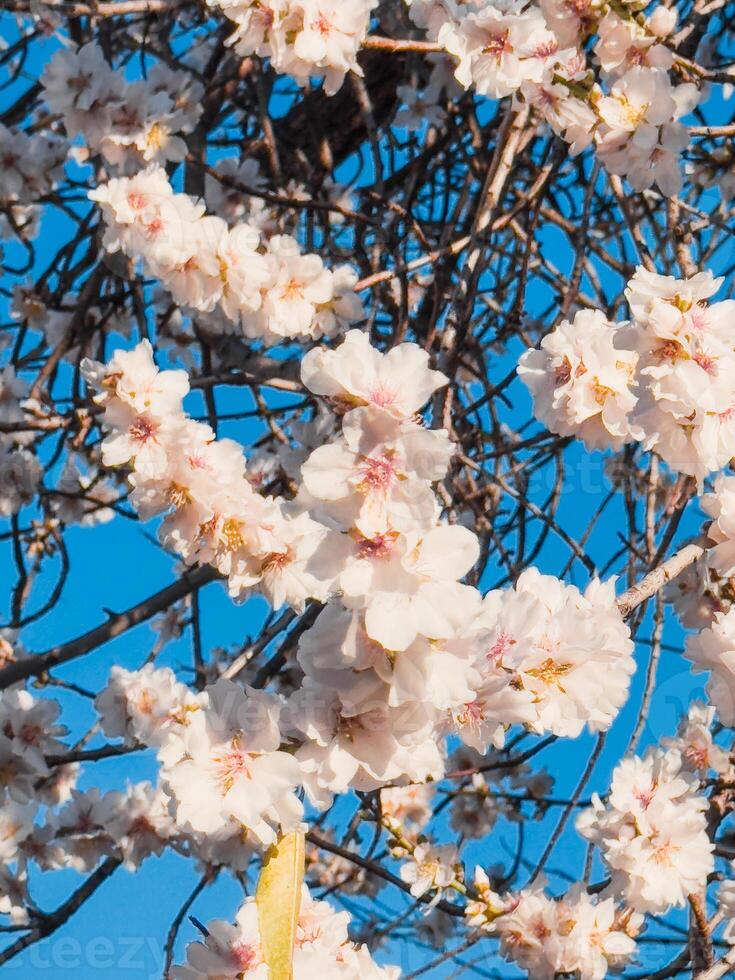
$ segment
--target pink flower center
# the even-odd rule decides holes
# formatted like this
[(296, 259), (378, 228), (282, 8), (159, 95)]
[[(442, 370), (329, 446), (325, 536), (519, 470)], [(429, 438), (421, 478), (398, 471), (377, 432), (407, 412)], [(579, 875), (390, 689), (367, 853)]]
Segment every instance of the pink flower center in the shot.
[(364, 538), (359, 542), (357, 552), (358, 558), (365, 559), (384, 559), (390, 557), (399, 533), (390, 531), (380, 534), (372, 538)]
[(131, 208), (135, 210), (141, 210), (146, 206), (147, 200), (146, 196), (141, 192), (137, 191), (128, 193), (128, 202)]
[(390, 489), (396, 478), (396, 469), (392, 460), (387, 454), (380, 457), (366, 457), (360, 466), (361, 486), (366, 491), (372, 490), (386, 492)]
[(22, 726), (19, 734), (20, 740), (27, 745), (35, 745), (39, 743), (42, 733), (40, 726), (32, 724), (26, 724)]
[(380, 407), (390, 407), (396, 404), (398, 397), (396, 392), (382, 385), (377, 385), (369, 394), (368, 398), (370, 402)]
[(487, 660), (497, 661), (501, 660), (509, 648), (516, 642), (511, 635), (501, 630), (495, 642), (486, 655)]
[(709, 752), (706, 745), (693, 743), (686, 747), (684, 754), (688, 761), (697, 769), (703, 770), (708, 768)]
[(708, 320), (705, 308), (694, 306), (689, 313), (689, 321), (693, 330), (703, 333), (707, 330), (708, 324)]
[(191, 469), (207, 470), (209, 469), (209, 465), (205, 456), (200, 453), (187, 456), (187, 462)]
[(457, 720), (461, 726), (470, 726), (477, 725), (483, 722), (486, 716), (485, 712), (486, 706), (486, 702), (480, 699), (476, 699), (473, 701), (465, 704), (463, 712), (459, 716)]
[(638, 801), (643, 809), (647, 809), (650, 805), (655, 796), (656, 788), (655, 784), (652, 784), (648, 789), (640, 789), (638, 788), (634, 789), (633, 794), (634, 798)]
[(716, 376), (718, 373), (718, 368), (716, 360), (710, 356), (700, 352), (694, 355), (693, 360), (707, 373), (712, 376)]
[(536, 58), (544, 58), (549, 57), (557, 53), (558, 49), (558, 42), (555, 40), (550, 40), (545, 43), (537, 46), (533, 53)]
[(165, 231), (165, 224), (159, 215), (146, 226), (146, 231), (149, 238), (155, 238)]
[(258, 954), (255, 947), (246, 943), (237, 943), (230, 948), (231, 955), (234, 965), (242, 972), (249, 969), (256, 964), (258, 958)]
[(493, 57), (499, 62), (506, 52), (512, 51), (512, 46), (509, 41), (509, 31), (507, 30), (499, 34), (492, 35), (488, 40), (483, 49), (482, 53)]
[(264, 573), (268, 572), (273, 573), (280, 571), (287, 567), (291, 561), (291, 556), (288, 551), (283, 552), (275, 552), (270, 554), (264, 559), (262, 568)]
[(321, 12), (316, 19), (312, 23), (312, 29), (325, 37), (329, 36), (331, 33), (333, 28), (327, 17)]
[(240, 748), (233, 745), (230, 750), (213, 759), (216, 779), (222, 786), (225, 793), (229, 792), (238, 777), (250, 778), (251, 774), (250, 769), (251, 756)]
[(141, 443), (145, 443), (154, 437), (157, 431), (158, 425), (153, 420), (146, 416), (142, 415), (137, 417), (133, 423), (129, 427), (128, 431), (130, 436), (135, 440)]

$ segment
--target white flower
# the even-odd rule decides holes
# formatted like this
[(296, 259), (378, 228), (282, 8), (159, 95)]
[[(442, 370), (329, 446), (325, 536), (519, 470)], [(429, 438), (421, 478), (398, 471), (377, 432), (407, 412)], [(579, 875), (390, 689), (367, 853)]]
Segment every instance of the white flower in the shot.
[(587, 448), (618, 448), (638, 435), (631, 426), (630, 415), (637, 401), (632, 389), (638, 355), (619, 344), (617, 330), (600, 311), (584, 311), (577, 312), (573, 322), (564, 321), (541, 341), (541, 349), (527, 351), (519, 360), (518, 373), (533, 395), (535, 415), (552, 431), (561, 435), (575, 435), (584, 441)]
[(178, 761), (165, 766), (162, 775), (164, 789), (170, 798), (178, 827), (222, 836), (231, 833), (237, 825), (266, 847), (275, 840), (278, 828), (287, 831), (298, 825), (303, 809), (294, 791), (300, 780), (299, 768), (292, 756), (279, 750), (281, 739), (278, 720), (280, 708), (278, 698), (265, 692), (242, 688), (230, 681), (221, 680), (206, 689), (208, 706), (193, 715), (191, 723), (182, 734), (184, 754)]
[(588, 103), (571, 92), (568, 86), (558, 81), (553, 76), (538, 82), (525, 80), (521, 86), (522, 99), (541, 113), (556, 134), (562, 136), (569, 145), (570, 156), (576, 156), (592, 142), (596, 123), (595, 113)]
[[(293, 980), (311, 980), (315, 977), (322, 977), (326, 980), (397, 980), (400, 971), (393, 967), (380, 968), (374, 963), (366, 946), (357, 946), (348, 940), (349, 913), (336, 911), (327, 902), (314, 900), (304, 884), (302, 891), (294, 943)], [(248, 897), (238, 912), (234, 925), (219, 919), (207, 924), (204, 940), (189, 945), (187, 949), (187, 966), (173, 968), (170, 980), (268, 980), (269, 970), (265, 962), (260, 933), (258, 908), (254, 897)]]
[(33, 500), (43, 475), (42, 467), (36, 456), (26, 449), (9, 449), (0, 443), (0, 516), (7, 517), (17, 513), (21, 508)]
[(119, 812), (121, 794), (114, 792), (103, 794), (95, 788), (83, 793), (72, 788), (71, 797), (54, 818), (53, 827), (59, 852), (58, 859), (62, 864), (80, 872), (91, 871), (102, 857), (111, 855), (114, 850), (114, 843), (108, 833), (108, 828)]
[(725, 613), (716, 613), (712, 625), (704, 629), (698, 634), (687, 637), (684, 655), (692, 664), (694, 673), (711, 672), (706, 685), (707, 696), (716, 709), (720, 722), (727, 727), (735, 726), (735, 608)]
[(418, 635), (439, 639), (451, 637), (476, 611), (479, 597), (476, 590), (457, 581), (473, 567), (479, 555), (479, 545), (474, 533), (459, 525), (437, 526), (424, 534), (417, 532), (401, 535), (391, 529), (372, 537), (357, 536), (344, 570), (338, 577), (346, 606), (365, 609), (365, 627), (369, 636), (389, 651), (405, 650)]
[(356, 58), (360, 44), (367, 33), (371, 11), (376, 5), (376, 0), (292, 0), (290, 7), (301, 19), (301, 28), (296, 30), (291, 49), (290, 42), (284, 52), (281, 70), (291, 73), (301, 85), (307, 84), (309, 76), (325, 74), (325, 90), (330, 96), (339, 89), (347, 72), (354, 71), (359, 75), (363, 74)]
[(721, 283), (707, 271), (684, 281), (658, 275), (639, 268), (625, 291), (634, 317), (632, 323), (620, 329), (625, 346), (638, 353), (639, 400), (632, 414), (632, 422), (642, 430), (644, 448), (656, 450), (672, 468), (696, 476), (700, 483), (707, 474), (724, 466), (732, 457), (732, 441), (735, 435), (735, 348), (728, 334), (735, 302), (706, 303)]
[(438, 40), (460, 61), (454, 76), (465, 87), (474, 86), (479, 94), (496, 99), (512, 94), (525, 80), (540, 82), (544, 73), (544, 58), (558, 50), (558, 41), (548, 29), (541, 10), (521, 0), (495, 0), (471, 11), (456, 24), (448, 23), (438, 32)]
[(196, 980), (200, 978), (211, 978), (215, 980), (237, 980), (242, 977), (251, 980), (267, 980), (269, 973), (262, 951), (258, 921), (258, 909), (253, 899), (248, 899), (239, 911), (234, 926), (220, 919), (207, 923), (205, 941), (191, 944), (187, 947), (187, 966), (174, 968), (171, 974), (172, 980)]
[(545, 896), (541, 883), (521, 891), (510, 911), (497, 917), (496, 928), (501, 940), (500, 950), (509, 960), (513, 960), (535, 980), (552, 980), (560, 974), (575, 974), (582, 980), (604, 980), (610, 973), (623, 970), (637, 952), (634, 937), (642, 926), (643, 916), (627, 914), (619, 916), (613, 899), (609, 898), (601, 900), (591, 896), (579, 885), (572, 888), (563, 898), (555, 900)]
[(75, 51), (68, 48), (59, 49), (46, 66), (40, 78), (45, 100), (52, 112), (62, 114), (70, 137), (77, 131), (83, 131), (88, 142), (96, 146), (110, 128), (113, 108), (121, 104), (125, 93), (126, 83), (123, 77), (109, 66), (99, 45), (91, 42)]
[(605, 167), (613, 173), (626, 177), (635, 191), (642, 191), (656, 182), (664, 196), (671, 197), (679, 192), (682, 183), (678, 164), (680, 153), (688, 145), (688, 135), (685, 127), (677, 120), (693, 108), (698, 98), (696, 87), (688, 84), (673, 88), (667, 72), (662, 68), (634, 65), (613, 86), (610, 95), (599, 98), (597, 108), (603, 122), (598, 144), (598, 153)]
[(204, 204), (184, 194), (174, 193), (164, 169), (152, 166), (132, 177), (115, 178), (89, 192), (90, 199), (100, 203), (106, 225), (103, 243), (109, 253), (121, 251), (130, 259), (141, 264), (146, 274), (159, 278), (178, 304), (198, 311), (213, 332), (232, 332), (233, 325), (246, 335), (275, 345), (295, 336), (317, 337), (333, 333), (362, 318), (364, 310), (354, 290), (358, 276), (349, 266), (340, 266), (333, 272), (325, 267), (318, 254), (302, 254), (295, 238), (279, 234), (263, 242), (257, 225), (243, 221), (230, 228), (222, 217), (205, 214)]
[(540, 5), (549, 28), (558, 39), (560, 44), (564, 47), (576, 47), (582, 43), (589, 34), (593, 33), (602, 13), (603, 3), (599, 0), (541, 0)]
[(34, 820), (38, 807), (38, 802), (30, 802), (21, 803), (6, 800), (0, 808), (0, 860), (4, 866), (17, 859), (19, 849), (28, 838), (32, 835), (34, 827)]
[[(621, 75), (634, 66), (642, 66), (661, 69), (669, 69), (673, 62), (673, 55), (667, 47), (659, 42), (656, 31), (641, 26), (633, 17), (623, 19), (609, 9), (600, 22), (597, 29), (598, 37), (594, 50), (604, 72), (614, 75)], [(669, 33), (676, 21), (676, 11), (660, 6), (654, 11), (655, 17), (651, 19), (651, 26), (662, 32)]]
[(491, 592), (485, 597), (477, 628), (486, 631), (481, 659), (476, 665), (481, 678), (476, 701), (467, 704), (455, 718), (460, 738), (484, 752), (497, 727), (523, 721), (538, 734), (547, 731), (570, 738), (579, 735), (586, 723), (591, 731), (607, 730), (627, 698), (629, 679), (635, 668), (630, 632), (614, 603), (614, 581), (593, 581), (584, 593), (532, 568), (521, 574), (513, 590)]
[[(663, 593), (666, 600), (672, 603), (683, 627), (687, 629), (700, 630), (712, 624), (715, 613), (728, 611), (732, 603), (728, 579), (721, 579), (716, 572), (708, 566), (708, 559), (716, 561), (715, 554), (717, 548), (708, 550), (705, 556), (689, 566), (664, 587)], [(704, 495), (700, 500), (700, 505), (706, 510), (705, 501), (709, 495)]]
[(686, 715), (681, 719), (677, 737), (661, 739), (661, 743), (664, 748), (677, 749), (681, 756), (683, 768), (691, 771), (704, 780), (711, 770), (721, 775), (728, 773), (732, 766), (728, 752), (714, 742), (711, 729), (715, 719), (715, 708), (696, 700), (690, 705)]
[(268, 255), (270, 260), (271, 276), (264, 294), (263, 309), (268, 318), (268, 328), (274, 334), (287, 337), (308, 333), (318, 307), (332, 300), (332, 281), (330, 272), (326, 269), (320, 257), (316, 254), (302, 255), (296, 240), (286, 235), (273, 237), (269, 243)]
[[(723, 934), (723, 939), (731, 945), (735, 945), (735, 878), (731, 877), (726, 879), (720, 884), (717, 895), (718, 905), (718, 910), (726, 921), (726, 925)], [(731, 876), (733, 871), (733, 866), (731, 863), (730, 868)]]
[(302, 769), (302, 780), (312, 802), (322, 808), (329, 804), (333, 793), (344, 793), (350, 788), (365, 790), (375, 789), (404, 777), (417, 781), (439, 776), (442, 770), (441, 756), (433, 740), (432, 712), (389, 707), (384, 684), (371, 672), (334, 671), (331, 687), (323, 677), (317, 680), (307, 676), (301, 687), (289, 700), (286, 719), (289, 728), (305, 739), (295, 755)]
[(301, 475), (305, 488), (316, 500), (325, 502), (324, 513), (346, 529), (355, 527), (365, 536), (369, 537), (389, 527), (403, 532), (433, 525), (437, 515), (437, 504), (430, 483), (445, 476), (453, 448), (443, 430), (427, 430), (410, 423), (401, 423), (377, 409), (368, 407), (351, 411), (345, 418), (342, 437), (316, 449), (301, 467)]
[(236, 24), (236, 30), (230, 41), (242, 57), (254, 54), (270, 58), (276, 71), (289, 74), (302, 86), (308, 85), (310, 77), (325, 77), (324, 87), (327, 94), (332, 95), (340, 88), (347, 72), (362, 74), (356, 55), (368, 30), (371, 10), (377, 5), (375, 0), (259, 0), (210, 0), (212, 6), (218, 6)]
[(709, 527), (708, 535), (715, 545), (708, 551), (707, 562), (719, 574), (727, 578), (735, 574), (735, 476), (719, 475), (714, 484), (714, 492), (702, 496), (700, 500), (701, 506), (705, 513), (712, 518), (712, 523)]
[(664, 913), (674, 906), (684, 906), (688, 895), (701, 889), (713, 867), (713, 845), (707, 835), (706, 811), (708, 804), (705, 797), (697, 794), (698, 780), (683, 769), (679, 751), (652, 748), (642, 757), (625, 758), (615, 769), (608, 799), (605, 805), (595, 793), (591, 808), (578, 816), (577, 829), (583, 836), (596, 843), (612, 873), (612, 888), (633, 909), (641, 912)]
[(188, 723), (190, 713), (199, 710), (199, 701), (187, 686), (177, 681), (170, 668), (156, 668), (149, 663), (138, 671), (128, 671), (118, 666), (112, 667), (108, 684), (96, 697), (95, 705), (103, 732), (110, 738), (123, 737), (128, 744), (142, 743), (146, 745), (160, 746), (173, 730), (177, 730)]
[(434, 894), (428, 907), (432, 908), (438, 903), (444, 894), (450, 893), (450, 886), (461, 874), (457, 849), (454, 845), (435, 846), (428, 843), (421, 843), (416, 846), (410, 856), (402, 865), (400, 871), (401, 879), (410, 885), (410, 894), (416, 898), (420, 898), (432, 890)]
[(437, 389), (445, 385), (448, 380), (442, 373), (429, 369), (429, 355), (417, 345), (409, 343), (401, 344), (384, 354), (371, 346), (367, 334), (351, 329), (337, 349), (316, 348), (303, 357), (301, 375), (304, 385), (314, 393), (328, 398), (340, 408), (347, 410), (370, 404), (399, 420), (410, 420)]
[(115, 842), (122, 856), (124, 865), (128, 870), (135, 871), (144, 860), (152, 854), (160, 854), (171, 837), (175, 834), (176, 828), (168, 812), (167, 799), (160, 789), (153, 787), (150, 783), (144, 782), (129, 787), (125, 794), (119, 794), (119, 805), (105, 828)]

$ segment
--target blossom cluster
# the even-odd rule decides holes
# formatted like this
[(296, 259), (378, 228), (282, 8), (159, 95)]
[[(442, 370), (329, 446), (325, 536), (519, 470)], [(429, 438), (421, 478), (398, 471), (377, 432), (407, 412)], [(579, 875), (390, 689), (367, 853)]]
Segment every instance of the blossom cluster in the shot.
[[(456, 60), (455, 78), (462, 86), (494, 99), (513, 96), (517, 105), (531, 105), (570, 146), (573, 156), (594, 142), (601, 161), (611, 173), (627, 177), (634, 190), (643, 191), (655, 182), (666, 197), (677, 194), (681, 186), (679, 158), (688, 141), (688, 132), (679, 119), (695, 106), (699, 95), (694, 84), (673, 85), (669, 73), (674, 57), (665, 42), (676, 26), (676, 12), (659, 5), (646, 18), (596, 1), (572, 6), (562, 0), (504, 0), (488, 4), (479, 0), (453, 5), (441, 0), (406, 0), (412, 20)], [(593, 50), (599, 79), (588, 66), (584, 45), (589, 35), (598, 35)]]
[(562, 974), (576, 975), (582, 980), (602, 980), (610, 974), (622, 971), (634, 958), (637, 948), (635, 939), (643, 924), (643, 916), (626, 910), (621, 913), (613, 898), (597, 898), (589, 894), (581, 884), (573, 886), (562, 898), (552, 899), (544, 892), (543, 883), (539, 882), (515, 895), (510, 910), (495, 919), (495, 929), (500, 939), (500, 952), (509, 960), (515, 963), (535, 980), (552, 980)]
[(565, 321), (543, 339), (540, 349), (526, 352), (520, 359), (518, 372), (533, 394), (535, 415), (554, 432), (581, 437), (589, 448), (619, 448), (626, 442), (637, 441), (663, 458), (673, 470), (695, 476), (699, 481), (722, 468), (735, 456), (735, 348), (730, 327), (735, 301), (708, 302), (723, 282), (708, 271), (683, 280), (656, 274), (639, 267), (626, 289), (632, 320), (618, 324), (609, 323), (599, 311), (578, 311), (572, 323)]
[[(345, 980), (395, 980), (401, 974), (397, 967), (380, 967), (373, 959), (367, 947), (350, 942), (348, 935), (350, 916), (346, 911), (338, 912), (327, 902), (313, 899), (307, 887), (303, 885), (295, 935), (292, 974), (294, 980), (311, 980), (315, 977)], [(263, 952), (256, 900), (249, 896), (238, 912), (234, 924), (223, 920), (209, 921), (202, 941), (190, 944), (187, 949), (187, 965), (173, 968), (170, 980), (268, 980), (269, 972)]]
[[(33, 447), (34, 433), (32, 429), (24, 429), (27, 419), (34, 421), (39, 415), (43, 418), (43, 410), (36, 400), (29, 397), (29, 387), (22, 377), (18, 376), (11, 365), (0, 370), (0, 422), (18, 426), (18, 430), (7, 433), (0, 432), (0, 516), (6, 517), (14, 515), (35, 499), (44, 476), (43, 466)], [(48, 490), (48, 507), (53, 516), (52, 521), (88, 526), (110, 520), (115, 514), (108, 505), (116, 500), (118, 495), (112, 483), (101, 474), (94, 448), (90, 448), (83, 454), (69, 452), (52, 488)]]
[(475, 697), (453, 716), (453, 727), (465, 743), (484, 753), (490, 744), (502, 745), (503, 729), (517, 722), (540, 734), (547, 732), (566, 737), (577, 737), (586, 725), (591, 731), (607, 730), (627, 697), (629, 681), (635, 667), (630, 633), (614, 603), (614, 579), (604, 583), (594, 580), (584, 592), (531, 568), (523, 572), (512, 589), (487, 593), (478, 623), (483, 630), (483, 655), (480, 683), (475, 686)]
[[(242, 448), (232, 440), (216, 439), (209, 425), (190, 419), (182, 410), (182, 400), (190, 387), (186, 373), (180, 370), (160, 372), (154, 363), (150, 343), (144, 340), (131, 352), (118, 351), (106, 366), (86, 359), (81, 366), (89, 384), (98, 391), (94, 400), (104, 409), (103, 424), (110, 432), (101, 445), (104, 466), (131, 464), (132, 502), (144, 518), (166, 513), (159, 532), (162, 542), (189, 563), (209, 563), (228, 579), (231, 594), (237, 598), (259, 583), (277, 606), (287, 601), (298, 607), (307, 596), (325, 596), (325, 587), (305, 571), (306, 560), (326, 531), (303, 513), (292, 513), (286, 501), (260, 495), (247, 480)], [(302, 576), (295, 575), (295, 566), (300, 566)]]
[[(34, 498), (43, 475), (41, 465), (35, 454), (25, 447), (28, 434), (21, 431), (11, 435), (0, 433), (0, 516), (7, 517), (16, 513)], [(0, 422), (11, 423), (23, 423), (25, 416), (23, 405), (29, 388), (11, 366), (6, 366), (0, 373)]]
[(637, 951), (636, 938), (643, 925), (644, 915), (618, 906), (614, 898), (590, 894), (581, 883), (571, 887), (565, 895), (554, 899), (546, 893), (544, 877), (540, 877), (517, 893), (501, 896), (493, 890), (489, 876), (481, 867), (476, 867), (474, 882), (475, 898), (467, 902), (464, 912), (467, 926), (484, 934), (499, 936), (501, 955), (525, 971), (534, 980), (552, 980), (561, 974), (573, 974), (583, 980), (602, 980), (612, 972), (621, 972), (634, 958)]
[(31, 134), (0, 124), (0, 199), (3, 203), (3, 209), (11, 207), (15, 210), (20, 205), (27, 208), (34, 205), (38, 206), (39, 200), (51, 191), (59, 177), (66, 154), (66, 148), (63, 142), (40, 134)]
[[(90, 871), (103, 857), (112, 857), (132, 870), (151, 854), (159, 853), (175, 834), (175, 826), (169, 816), (165, 796), (148, 783), (129, 785), (126, 790), (101, 794), (98, 789), (82, 792), (75, 789), (80, 770), (77, 762), (64, 762), (66, 727), (59, 722), (60, 702), (47, 697), (35, 698), (20, 685), (4, 690), (0, 696), (0, 769), (2, 773), (0, 820), (0, 914), (8, 915), (14, 924), (26, 924), (29, 901), (27, 890), (29, 861), (43, 870), (70, 868), (78, 872)], [(3, 654), (3, 662), (22, 656), (22, 650)]]
[(121, 252), (135, 262), (141, 262), (145, 273), (160, 280), (177, 305), (206, 316), (206, 325), (216, 332), (242, 331), (245, 336), (276, 344), (295, 337), (319, 337), (333, 334), (363, 317), (362, 305), (354, 290), (357, 278), (351, 267), (345, 265), (329, 271), (316, 253), (302, 254), (296, 240), (289, 235), (275, 235), (264, 241), (257, 227), (244, 220), (229, 228), (224, 218), (206, 214), (204, 204), (184, 193), (175, 193), (163, 168), (152, 166), (129, 177), (115, 178), (89, 192), (89, 197), (100, 205), (105, 222), (104, 247), (110, 253)]
[[(136, 677), (117, 672), (98, 702), (105, 732), (157, 747), (163, 767), (162, 780), (182, 830), (231, 836), (235, 824), (266, 845), (278, 826), (290, 826), (302, 816), (294, 790), (303, 784), (312, 805), (327, 807), (334, 794), (440, 777), (445, 769), (445, 737), (455, 734), (479, 753), (503, 744), (505, 729), (518, 723), (535, 732), (569, 736), (608, 728), (625, 700), (634, 665), (630, 633), (615, 605), (613, 583), (592, 582), (584, 592), (529, 568), (511, 589), (482, 594), (462, 580), (478, 558), (478, 542), (471, 530), (444, 520), (432, 485), (446, 474), (453, 448), (444, 430), (426, 428), (417, 412), (447, 379), (429, 366), (429, 355), (415, 344), (401, 344), (384, 354), (372, 347), (366, 334), (351, 330), (337, 348), (315, 348), (302, 360), (302, 383), (333, 408), (333, 422), (317, 416), (316, 447), (308, 455), (286, 461), (297, 489), (293, 500), (264, 496), (250, 483), (240, 447), (186, 416), (181, 405), (189, 385), (184, 371), (158, 372), (147, 341), (131, 352), (117, 352), (107, 366), (85, 361), (83, 371), (103, 412), (102, 460), (107, 465), (130, 465), (131, 501), (143, 517), (164, 513), (160, 539), (188, 563), (210, 563), (229, 579), (230, 593), (240, 597), (256, 586), (277, 606), (284, 602), (301, 609), (310, 598), (326, 603), (312, 626), (300, 635), (297, 657), (304, 679), (286, 701), (219, 681), (196, 700), (169, 674), (145, 670)], [(468, 802), (464, 817), (459, 806), (453, 820), (470, 821), (475, 807)], [(262, 792), (256, 796), (248, 787), (256, 770)], [(251, 730), (245, 720), (255, 713), (260, 721)], [(282, 743), (291, 743), (293, 754), (283, 754)]]
[(92, 41), (77, 49), (61, 48), (47, 64), (40, 79), (45, 100), (51, 111), (61, 115), (68, 137), (82, 133), (89, 155), (99, 153), (121, 173), (133, 173), (151, 164), (179, 163), (188, 152), (184, 136), (193, 131), (203, 110), (202, 101), (203, 87), (189, 72), (173, 69), (160, 61), (152, 65), (143, 79), (128, 83), (122, 73), (109, 65), (100, 46)]
[(291, 75), (301, 87), (306, 86), (311, 78), (323, 78), (325, 91), (331, 95), (340, 88), (348, 71), (362, 76), (362, 70), (357, 60), (357, 53), (368, 31), (371, 12), (377, 5), (377, 0), (209, 0), (210, 6), (221, 10), (236, 26), (228, 41), (243, 58), (254, 54), (269, 59), (277, 72)]
[(653, 747), (641, 757), (635, 756), (624, 759), (615, 769), (609, 794), (604, 802), (594, 793), (591, 808), (581, 813), (575, 825), (582, 836), (597, 844), (612, 875), (610, 887), (613, 893), (623, 897), (628, 907), (638, 912), (661, 913), (686, 903), (687, 896), (703, 887), (714, 865), (713, 845), (708, 836), (706, 814), (708, 801), (700, 792), (700, 778), (694, 774), (678, 747), (664, 749)]
[[(735, 595), (730, 577), (719, 575), (709, 564), (713, 549), (687, 568), (666, 586), (663, 593), (666, 601), (672, 604), (682, 625), (686, 629), (701, 630), (712, 625), (716, 613), (725, 613), (731, 608)], [(704, 502), (708, 496), (699, 499)]]
[(684, 655), (691, 662), (693, 671), (697, 673), (709, 672), (710, 676), (706, 685), (707, 696), (716, 709), (720, 722), (729, 727), (735, 725), (735, 609), (731, 608), (726, 612), (715, 613), (712, 623), (697, 633), (687, 637)]

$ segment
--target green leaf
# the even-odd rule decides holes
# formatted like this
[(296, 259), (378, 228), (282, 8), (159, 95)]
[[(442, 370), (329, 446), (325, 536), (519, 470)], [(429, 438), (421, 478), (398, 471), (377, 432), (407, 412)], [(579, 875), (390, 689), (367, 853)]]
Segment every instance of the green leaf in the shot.
[(305, 872), (305, 838), (303, 832), (297, 831), (282, 836), (268, 851), (261, 872), (256, 891), (261, 942), (266, 963), (269, 968), (269, 980), (292, 980), (292, 967), (295, 936), (300, 907), (302, 884)]

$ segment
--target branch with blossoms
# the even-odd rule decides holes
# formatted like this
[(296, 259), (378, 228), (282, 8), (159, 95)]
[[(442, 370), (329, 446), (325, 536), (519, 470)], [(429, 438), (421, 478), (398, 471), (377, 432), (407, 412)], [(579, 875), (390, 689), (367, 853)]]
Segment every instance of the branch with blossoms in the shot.
[(33, 949), (82, 932), (88, 906), (111, 923), (128, 874), (166, 881), (159, 964), (166, 980), (299, 980), (435, 976), (717, 978), (732, 972), (735, 953), (735, 771), (735, 360), (732, 235), (735, 181), (732, 2), (649, 4), (619, 0), (238, 0), (71, 3), (10, 0), (1, 15), (5, 45), (0, 55), (0, 567), (6, 569), (0, 625), (0, 962), (33, 971)]

